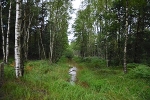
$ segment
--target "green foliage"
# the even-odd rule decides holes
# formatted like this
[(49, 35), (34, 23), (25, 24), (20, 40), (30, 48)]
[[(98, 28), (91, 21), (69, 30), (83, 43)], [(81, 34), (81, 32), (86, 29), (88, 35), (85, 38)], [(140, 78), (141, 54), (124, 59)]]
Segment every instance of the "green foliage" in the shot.
[[(150, 51), (149, 53), (150, 47), (150, 32), (147, 28), (147, 27), (150, 23), (149, 19), (150, 11), (149, 13), (150, 7), (150, 2), (147, 0), (128, 0), (127, 6), (126, 4), (127, 0), (97, 0), (91, 1), (93, 0), (88, 0), (82, 3), (85, 5), (84, 9), (78, 11), (77, 13), (77, 17), (73, 26), (76, 39), (75, 41), (76, 45), (74, 45), (74, 48), (79, 51), (80, 55), (78, 56), (84, 57), (95, 56), (99, 55), (102, 58), (108, 58), (110, 67), (111, 66), (119, 66), (123, 64), (124, 47), (125, 33), (124, 35), (125, 28), (125, 24), (126, 18), (128, 18), (128, 25), (131, 26), (130, 31), (128, 35), (127, 52), (127, 62), (133, 63), (139, 63), (150, 64)], [(126, 16), (126, 7), (128, 7), (127, 17)], [(136, 17), (137, 21), (133, 21)], [(97, 46), (96, 48), (94, 44), (98, 45)], [(141, 21), (140, 18), (144, 18)], [(136, 27), (138, 26), (143, 26), (141, 27)], [(111, 11), (108, 10), (111, 9)], [(102, 5), (104, 6), (99, 6)]]
[(72, 59), (74, 57), (73, 50), (68, 48), (64, 53), (65, 57), (69, 59)]
[(75, 56), (73, 59), (75, 61), (80, 64), (84, 64), (82, 65), (92, 68), (104, 68), (106, 65), (106, 61), (103, 59), (96, 57), (83, 57), (85, 58)]
[(58, 62), (56, 63), (68, 63), (66, 62), (70, 60), (71, 61), (74, 56), (73, 51), (73, 50), (68, 48), (68, 49), (65, 50), (63, 54), (60, 58)]
[(127, 66), (127, 68), (132, 69), (130, 68), (135, 68), (140, 65), (136, 63), (128, 63)]
[(150, 79), (150, 67), (145, 65), (140, 65), (136, 67), (131, 70), (129, 74), (131, 76), (129, 77), (138, 78), (145, 78)]
[(141, 91), (140, 96), (145, 100), (149, 100), (150, 98), (150, 87), (148, 86), (144, 86), (142, 90)]
[(149, 100), (150, 90), (150, 84), (146, 81), (143, 79), (131, 79), (127, 77), (125, 77), (123, 73), (122, 75), (122, 70), (116, 70), (108, 68), (100, 68), (92, 69), (88, 67), (77, 65), (75, 66), (78, 68), (77, 75), (77, 81), (75, 86), (72, 86), (69, 82), (69, 78), (70, 78), (68, 74), (69, 67), (66, 63), (62, 63), (54, 64), (50, 65), (48, 61), (41, 60), (37, 61), (32, 61), (28, 62), (25, 66), (25, 75), (19, 79), (15, 79), (14, 69), (13, 67), (9, 65), (5, 67), (5, 80), (4, 84), (1, 88), (0, 91), (0, 95), (1, 95), (0, 99), (5, 100), (38, 100), (92, 100)]
[(87, 66), (97, 68), (101, 68), (106, 66), (106, 61), (97, 57), (86, 57), (82, 59), (82, 60)]
[(82, 62), (82, 57), (74, 56), (73, 60), (78, 63), (82, 63), (83, 61)]
[(67, 63), (68, 59), (63, 55), (59, 60), (57, 63)]

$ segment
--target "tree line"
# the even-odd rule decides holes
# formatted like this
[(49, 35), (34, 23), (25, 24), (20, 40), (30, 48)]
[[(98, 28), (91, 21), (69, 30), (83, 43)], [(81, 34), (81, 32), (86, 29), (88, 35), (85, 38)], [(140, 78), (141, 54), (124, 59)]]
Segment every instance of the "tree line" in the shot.
[(73, 26), (76, 39), (72, 42), (72, 44), (74, 48), (82, 58), (95, 56), (106, 60), (107, 64), (107, 66), (118, 66), (123, 65), (124, 67), (124, 71), (126, 74), (126, 69), (127, 63), (141, 63), (150, 64), (150, 25), (150, 1), (148, 0), (84, 0), (82, 3), (81, 7), (77, 14), (77, 17)]
[[(141, 63), (150, 64), (150, 26), (150, 0), (84, 0), (79, 11), (77, 13), (77, 17), (73, 25), (73, 31), (75, 39), (71, 44), (77, 55), (83, 58), (90, 57), (96, 57), (101, 58), (106, 60), (107, 66), (124, 66), (124, 70), (125, 74), (127, 71), (126, 69), (127, 63)], [(68, 46), (68, 39), (67, 35), (69, 22), (67, 21), (71, 18), (68, 13), (73, 12), (71, 1), (73, 0), (15, 0), (17, 1), (9, 0), (1, 0), (0, 5), (0, 24), (1, 22), (0, 34), (1, 38), (0, 39), (0, 51), (1, 55), (0, 56), (3, 60), (4, 63), (8, 63), (8, 57), (15, 57), (15, 65), (16, 77), (22, 76), (24, 71), (24, 62), (31, 59), (49, 59), (50, 63), (54, 63), (58, 61)]]
[(24, 69), (24, 62), (31, 59), (49, 59), (50, 63), (52, 63), (57, 62), (64, 52), (68, 46), (68, 39), (67, 35), (68, 27), (68, 21), (70, 18), (69, 14), (72, 10), (71, 0), (14, 0), (16, 1), (10, 0), (1, 0), (0, 9), (1, 27), (0, 32), (0, 36), (3, 38), (0, 38), (1, 44), (0, 43), (1, 50), (0, 48), (1, 57), (2, 58), (4, 63), (8, 63), (8, 58), (10, 57), (14, 57), (15, 59), (15, 65), (16, 77), (19, 77), (23, 75)]

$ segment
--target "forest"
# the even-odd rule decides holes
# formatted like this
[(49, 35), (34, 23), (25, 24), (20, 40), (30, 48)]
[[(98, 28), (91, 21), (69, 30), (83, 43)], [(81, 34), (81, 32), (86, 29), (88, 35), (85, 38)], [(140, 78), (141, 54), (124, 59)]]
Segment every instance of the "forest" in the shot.
[[(0, 63), (4, 62), (4, 77), (0, 76), (0, 100), (150, 100), (150, 0), (82, 0), (79, 9), (74, 9), (73, 6), (73, 0), (0, 0), (0, 25), (1, 23), (0, 32)], [(71, 14), (77, 14), (72, 27), (69, 31), (70, 20), (72, 20)], [(75, 73), (70, 74), (70, 68), (76, 68)], [(71, 34), (75, 35), (73, 39), (69, 41), (68, 36)], [(73, 84), (71, 83), (73, 75), (75, 76)], [(1, 66), (0, 71), (2, 71)]]

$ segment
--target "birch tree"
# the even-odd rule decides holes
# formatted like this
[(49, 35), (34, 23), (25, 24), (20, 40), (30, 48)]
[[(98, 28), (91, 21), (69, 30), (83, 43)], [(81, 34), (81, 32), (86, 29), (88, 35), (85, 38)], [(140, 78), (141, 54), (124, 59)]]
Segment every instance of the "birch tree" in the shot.
[(127, 64), (126, 59), (127, 51), (127, 47), (128, 33), (128, 0), (126, 0), (126, 19), (125, 32), (125, 36), (124, 49), (124, 73), (127, 73)]
[[(106, 61), (106, 65), (108, 68), (108, 61), (109, 63), (108, 56), (108, 38), (107, 40), (108, 36), (107, 26), (108, 24), (108, 20), (109, 19), (105, 18), (105, 22), (106, 32), (106, 36), (105, 34), (106, 42), (105, 40), (106, 44), (105, 42), (106, 48), (106, 58), (105, 56)], [(106, 0), (106, 5), (105, 3), (106, 7), (106, 11), (104, 12), (106, 12), (106, 16), (107, 16), (108, 10), (108, 1)]]
[(43, 36), (45, 28), (45, 19), (46, 15), (46, 11), (45, 4), (47, 3), (42, 0), (41, 9), (41, 15), (39, 16), (40, 18), (39, 19), (40, 23), (39, 36), (40, 34), (39, 41), (40, 45), (38, 46), (40, 46), (42, 51), (41, 52), (41, 57), (42, 59), (46, 59), (46, 54), (44, 45), (43, 40)]
[(33, 6), (29, 4), (32, 4), (32, 1), (28, 0), (27, 0), (25, 1), (24, 2), (24, 7), (23, 12), (24, 18), (22, 19), (24, 19), (22, 23), (23, 23), (22, 33), (21, 31), (22, 36), (21, 36), (23, 40), (22, 39), (23, 43), (20, 45), (24, 45), (22, 47), (23, 51), (22, 54), (24, 57), (25, 61), (27, 61), (28, 57), (29, 42), (30, 34), (30, 29), (32, 21), (34, 14), (35, 13), (31, 11), (32, 7)]
[(48, 21), (48, 25), (49, 29), (48, 27), (49, 45), (49, 60), (52, 64), (52, 62), (56, 62), (60, 57), (61, 55), (62, 57), (62, 52), (65, 50), (67, 42), (67, 35), (68, 21), (67, 23), (68, 17), (68, 12), (67, 12), (70, 6), (70, 1), (58, 0), (54, 1), (50, 1), (48, 4), (48, 15), (49, 13), (48, 17), (49, 17)]
[(3, 22), (3, 18), (2, 14), (3, 16), (2, 10), (3, 12), (3, 8), (2, 1), (1, 2), (1, 6), (0, 4), (1, 8), (0, 6), (0, 12), (1, 22), (1, 26), (2, 38), (2, 43), (3, 55), (3, 62), (5, 63), (6, 54), (5, 53), (5, 42), (4, 31), (3, 27), (4, 27)]
[(22, 4), (21, 0), (16, 0), (16, 14), (15, 29), (15, 66), (16, 78), (18, 78), (22, 76), (23, 74), (23, 70), (21, 64), (21, 47), (20, 43), (21, 29), (21, 4)]
[(7, 33), (6, 42), (6, 63), (8, 63), (9, 49), (9, 41), (10, 27), (10, 23), (11, 13), (11, 9), (12, 1), (10, 0), (9, 12), (8, 21)]
[[(50, 26), (49, 24), (50, 28), (49, 33), (50, 31), (49, 38), (50, 38), (49, 45), (49, 51), (50, 49), (49, 55), (49, 59), (52, 64), (53, 55), (54, 45), (54, 41), (56, 33), (56, 28), (55, 30), (56, 26), (54, 22), (55, 19), (55, 23), (57, 21), (58, 13), (58, 6), (59, 2), (50, 2), (49, 7), (50, 13), (49, 11), (49, 16), (50, 24), (49, 22)], [(55, 16), (57, 18), (54, 18), (54, 14)]]

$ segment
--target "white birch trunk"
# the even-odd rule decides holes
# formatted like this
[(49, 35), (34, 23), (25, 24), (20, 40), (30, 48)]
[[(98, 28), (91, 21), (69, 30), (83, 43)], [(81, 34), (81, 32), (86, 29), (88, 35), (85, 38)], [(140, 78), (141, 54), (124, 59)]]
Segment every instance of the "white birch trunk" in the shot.
[(11, 12), (11, 7), (12, 3), (11, 0), (10, 1), (9, 13), (8, 20), (8, 26), (7, 31), (7, 35), (6, 39), (7, 37), (6, 42), (6, 63), (8, 63), (9, 50), (9, 40), (10, 28), (10, 24)]
[(20, 10), (21, 4), (21, 0), (16, 0), (16, 15), (15, 30), (15, 66), (16, 78), (20, 77), (21, 75), (22, 77), (21, 64), (21, 60), (20, 56), (21, 56), (20, 52), (21, 48), (20, 43), (21, 29), (21, 8)]
[[(108, 30), (106, 28), (106, 66), (108, 67), (109, 66), (108, 63), (109, 63), (108, 56), (108, 39), (107, 38), (108, 34)], [(106, 14), (107, 16), (108, 8), (108, 1), (106, 0)], [(108, 21), (107, 20), (109, 19), (106, 19), (106, 20), (105, 26), (106, 24), (105, 28), (108, 24)]]
[(126, 0), (126, 24), (125, 28), (126, 26), (125, 32), (125, 36), (124, 49), (124, 73), (127, 73), (127, 64), (126, 59), (127, 47), (128, 33), (128, 0)]
[[(42, 49), (41, 47), (42, 53), (42, 60), (43, 58), (46, 59), (46, 55), (44, 46), (42, 36), (43, 32), (45, 28), (44, 29), (44, 24), (43, 11), (43, 5), (42, 6), (42, 10), (41, 8), (42, 12), (42, 17), (43, 19), (41, 23), (40, 38), (41, 45)], [(41, 2), (43, 3), (43, 0)]]
[(53, 51), (54, 39), (54, 33), (53, 35), (50, 31), (50, 46), (49, 44), (50, 52), (50, 56), (49, 54), (50, 61), (52, 64)]
[[(24, 57), (26, 61), (28, 58), (28, 47), (30, 35), (29, 36), (29, 31), (31, 24), (31, 20), (32, 22), (33, 15), (29, 15), (29, 22), (27, 26), (26, 23), (26, 18), (24, 21), (23, 31), (24, 33), (24, 44), (23, 42), (24, 55), (26, 57)], [(25, 12), (24, 11), (24, 16), (27, 16)]]
[[(42, 32), (40, 32), (40, 41), (41, 45), (42, 49), (41, 47), (42, 51), (42, 60), (43, 58), (46, 59), (46, 55), (43, 43), (42, 34)], [(42, 29), (41, 31), (43, 31)]]
[[(50, 38), (49, 45), (49, 50), (50, 48), (49, 55), (49, 60), (51, 64), (52, 62), (53, 56), (53, 52), (54, 40), (54, 36), (55, 32), (54, 34), (54, 28), (53, 24), (50, 24), (50, 29), (49, 40)], [(49, 14), (49, 17), (50, 21), (53, 20), (53, 15), (54, 17), (53, 13)], [(51, 12), (53, 12), (53, 5), (52, 7), (53, 4), (48, 7), (48, 8), (50, 11)]]
[(31, 24), (32, 19), (34, 14), (30, 17), (29, 18), (29, 22), (28, 27), (26, 33), (27, 33), (26, 46), (25, 57), (27, 61), (28, 58), (28, 49), (30, 34), (29, 36), (29, 31)]
[(2, 37), (2, 43), (3, 55), (3, 61), (5, 64), (6, 60), (5, 62), (6, 59), (5, 48), (5, 40), (4, 33), (3, 24), (2, 11), (2, 5), (0, 9), (1, 10), (0, 13), (1, 21), (1, 25)]

